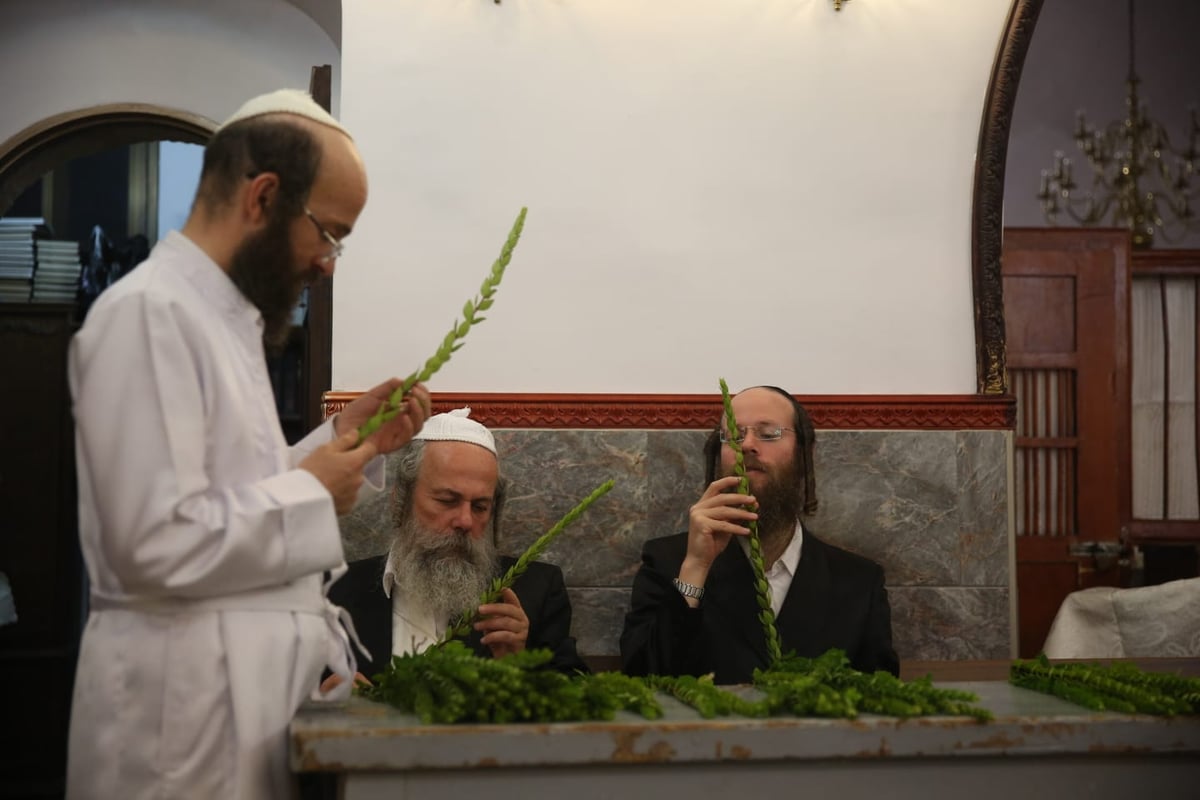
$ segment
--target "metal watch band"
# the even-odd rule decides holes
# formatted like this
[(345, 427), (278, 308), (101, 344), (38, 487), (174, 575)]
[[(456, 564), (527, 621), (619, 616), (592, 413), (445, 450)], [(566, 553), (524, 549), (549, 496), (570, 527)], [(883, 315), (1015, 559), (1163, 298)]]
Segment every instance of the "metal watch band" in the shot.
[(705, 591), (704, 587), (699, 587), (682, 581), (678, 578), (673, 578), (673, 586), (685, 597), (694, 598), (698, 600), (702, 599)]

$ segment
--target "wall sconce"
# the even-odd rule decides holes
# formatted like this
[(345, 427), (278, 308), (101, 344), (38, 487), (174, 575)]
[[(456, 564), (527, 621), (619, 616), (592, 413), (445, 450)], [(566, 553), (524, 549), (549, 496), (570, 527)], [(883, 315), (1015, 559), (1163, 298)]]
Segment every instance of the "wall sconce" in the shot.
[(833, 0), (835, 11), (840, 11), (844, 2), (849, 2), (849, 0)]

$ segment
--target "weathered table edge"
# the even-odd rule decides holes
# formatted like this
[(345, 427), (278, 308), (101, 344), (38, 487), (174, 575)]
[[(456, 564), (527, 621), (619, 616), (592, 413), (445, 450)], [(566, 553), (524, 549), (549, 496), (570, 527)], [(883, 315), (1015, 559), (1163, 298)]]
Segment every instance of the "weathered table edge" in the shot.
[(995, 719), (984, 724), (966, 717), (924, 717), (909, 719), (864, 715), (854, 720), (782, 717), (763, 719), (735, 718), (702, 719), (693, 709), (664, 697), (664, 718), (654, 721), (623, 711), (611, 722), (533, 723), (494, 725), (422, 725), (416, 718), (389, 707), (356, 698), (335, 707), (310, 705), (303, 708), (291, 725), (291, 767), (296, 772), (359, 772), (612, 764), (771, 761), (1061, 755), (1110, 757), (1115, 755), (1200, 756), (1200, 716), (1165, 717), (1093, 712), (1058, 699), (995, 681), (938, 684), (979, 694), (980, 705), (993, 711)]

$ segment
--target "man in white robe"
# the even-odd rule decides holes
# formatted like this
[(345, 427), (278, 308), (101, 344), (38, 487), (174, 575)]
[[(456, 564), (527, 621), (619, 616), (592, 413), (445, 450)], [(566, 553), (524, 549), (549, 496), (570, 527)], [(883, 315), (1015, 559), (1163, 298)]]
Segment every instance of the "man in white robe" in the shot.
[(100, 296), (72, 344), (68, 363), (76, 424), (80, 538), (90, 582), (90, 611), (81, 646), (72, 707), (67, 793), (70, 798), (283, 798), (296, 793), (288, 765), (287, 728), (300, 703), (315, 692), (323, 669), (353, 676), (353, 657), (336, 609), (325, 597), (324, 572), (345, 569), (337, 516), (353, 507), (360, 493), (383, 489), (383, 454), (406, 444), (428, 416), (428, 392), (416, 386), (399, 414), (359, 447), (357, 430), (400, 383), (396, 378), (376, 387), (290, 449), (280, 429), (263, 344), (278, 341), (287, 334), (290, 312), (307, 282), (328, 275), (367, 199), (365, 170), (350, 136), (304, 92), (285, 90), (251, 100), (220, 128), (209, 143), (195, 203), (185, 227), (160, 241), (147, 261)]

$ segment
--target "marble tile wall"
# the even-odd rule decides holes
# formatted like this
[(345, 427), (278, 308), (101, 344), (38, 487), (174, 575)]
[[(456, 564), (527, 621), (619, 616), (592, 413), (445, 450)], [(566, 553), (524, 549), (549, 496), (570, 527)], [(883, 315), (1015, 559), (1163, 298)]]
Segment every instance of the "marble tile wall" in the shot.
[[(886, 571), (896, 649), (903, 660), (1005, 659), (1010, 657), (1010, 589), (1006, 452), (1009, 433), (1002, 431), (867, 431), (819, 430), (815, 455), (820, 508), (805, 523), (820, 537), (879, 562)], [(687, 510), (703, 490), (702, 431), (496, 429), (502, 468), (512, 483), (498, 544), (500, 551), (517, 555), (600, 484), (612, 477), (617, 484), (551, 545), (544, 558), (562, 567), (573, 602), (573, 627), (582, 655), (614, 656), (643, 541), (685, 529)], [(342, 519), (342, 532), (348, 561), (386, 551), (390, 535), (387, 496), (381, 496)]]

